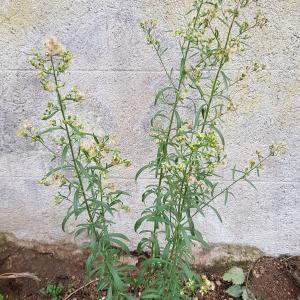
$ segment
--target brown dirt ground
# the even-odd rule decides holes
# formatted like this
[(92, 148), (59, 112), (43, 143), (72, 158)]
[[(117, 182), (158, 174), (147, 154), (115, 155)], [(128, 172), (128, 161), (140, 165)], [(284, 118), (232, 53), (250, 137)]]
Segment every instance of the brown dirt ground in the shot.
[[(31, 279), (21, 278), (0, 280), (0, 293), (5, 296), (5, 300), (17, 300), (21, 299), (36, 300), (51, 299), (43, 293), (43, 289), (50, 283), (55, 284), (62, 283), (64, 286), (64, 296), (66, 296), (78, 288), (83, 285), (83, 267), (86, 256), (81, 254), (77, 257), (71, 256), (69, 260), (57, 258), (52, 252), (42, 253), (36, 250), (18, 246), (12, 243), (8, 243), (5, 247), (0, 249), (0, 274), (11, 272), (29, 272), (37, 275), (41, 281), (37, 282)], [(257, 296), (261, 296), (265, 300), (296, 300), (300, 293), (300, 257), (282, 257), (278, 258), (268, 257), (263, 257), (254, 263), (244, 264), (241, 266), (249, 274), (248, 279), (248, 286)], [(234, 300), (224, 292), (229, 285), (221, 279), (226, 268), (225, 267), (203, 269), (200, 273), (206, 274), (209, 279), (215, 283), (215, 290), (210, 292), (201, 299), (206, 300)], [(97, 299), (95, 292), (94, 286), (90, 285), (89, 287), (80, 291), (70, 298), (71, 300)]]

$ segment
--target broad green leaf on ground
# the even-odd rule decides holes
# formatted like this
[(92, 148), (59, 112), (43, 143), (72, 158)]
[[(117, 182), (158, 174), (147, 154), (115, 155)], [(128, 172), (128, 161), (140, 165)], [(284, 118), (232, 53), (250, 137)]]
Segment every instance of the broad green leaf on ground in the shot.
[(260, 298), (256, 298), (256, 297), (249, 289), (248, 291), (246, 287), (243, 287), (242, 298), (244, 300), (263, 300), (263, 299), (259, 297)]
[(234, 285), (230, 287), (226, 290), (227, 295), (228, 293), (229, 295), (237, 298), (241, 296), (243, 291), (243, 288), (239, 285)]
[(225, 273), (223, 277), (223, 280), (230, 282), (231, 282), (236, 285), (240, 285), (244, 283), (245, 279), (245, 275), (242, 268), (237, 267), (233, 267)]

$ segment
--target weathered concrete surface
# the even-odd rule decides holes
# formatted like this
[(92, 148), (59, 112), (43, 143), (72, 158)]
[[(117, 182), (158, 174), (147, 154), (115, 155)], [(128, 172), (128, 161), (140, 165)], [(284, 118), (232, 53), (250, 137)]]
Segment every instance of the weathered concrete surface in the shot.
[[(41, 90), (35, 75), (26, 63), (27, 55), (34, 48), (39, 48), (46, 35), (55, 35), (74, 52), (76, 58), (70, 74), (71, 82), (76, 82), (87, 97), (80, 118), (91, 122), (109, 132), (117, 132), (123, 152), (134, 160), (134, 166), (118, 175), (116, 180), (133, 195), (128, 200), (132, 210), (129, 214), (119, 213), (120, 229), (128, 233), (134, 242), (137, 238), (131, 227), (143, 207), (140, 201), (143, 187), (152, 180), (144, 175), (136, 186), (133, 179), (137, 169), (155, 155), (155, 150), (148, 137), (149, 121), (153, 110), (153, 94), (164, 79), (153, 52), (144, 42), (144, 37), (138, 26), (140, 20), (151, 16), (157, 17), (165, 28), (173, 26), (181, 17), (191, 1), (159, 0), (112, 0), (98, 1), (94, 0), (62, 1), (5, 0), (0, 2), (0, 168), (0, 231), (12, 232), (20, 239), (34, 239), (50, 242), (58, 241), (71, 242), (71, 236), (62, 233), (60, 227), (64, 206), (57, 207), (51, 202), (53, 191), (35, 183), (47, 169), (47, 154), (31, 143), (16, 137), (16, 129), (22, 119), (38, 119), (47, 99)], [(258, 247), (269, 254), (300, 254), (300, 136), (300, 34), (300, 0), (262, 1), (260, 8), (269, 18), (269, 26), (251, 40), (249, 50), (243, 59), (237, 59), (229, 68), (233, 70), (241, 68), (244, 64), (258, 59), (268, 66), (259, 82), (249, 81), (247, 92), (242, 94), (238, 113), (229, 117), (224, 128), (229, 156), (228, 165), (244, 165), (257, 148), (265, 149), (273, 140), (283, 142), (289, 146), (287, 155), (268, 162), (263, 176), (255, 180), (258, 190), (254, 191), (244, 184), (236, 188), (237, 200), (231, 200), (225, 209), (220, 200), (219, 206), (223, 215), (223, 225), (209, 210), (205, 219), (199, 217), (198, 226), (209, 241), (238, 244), (247, 244)], [(164, 42), (171, 47), (169, 63), (176, 63), (176, 46), (167, 37)]]

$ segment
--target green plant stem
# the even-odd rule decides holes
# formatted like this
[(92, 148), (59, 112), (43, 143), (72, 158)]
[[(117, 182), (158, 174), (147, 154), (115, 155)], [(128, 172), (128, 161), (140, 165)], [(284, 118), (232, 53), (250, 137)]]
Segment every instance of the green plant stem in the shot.
[[(207, 202), (202, 205), (200, 209), (202, 209), (201, 210), (210, 205), (211, 201), (212, 202), (218, 197), (227, 191), (234, 185), (238, 182), (245, 179), (247, 177), (245, 174), (239, 178), (235, 180), (229, 185), (226, 188), (221, 191), (211, 199)], [(257, 164), (248, 171), (248, 174), (252, 173), (255, 170), (261, 166), (268, 158), (272, 156), (270, 153), (268, 156), (267, 156), (263, 159)]]
[[(207, 119), (209, 114), (209, 112), (214, 96), (216, 85), (221, 71), (223, 67), (225, 62), (225, 58), (223, 57), (221, 60), (219, 67), (217, 71), (215, 79), (213, 83), (211, 94), (206, 108), (203, 122), (201, 130), (201, 133), (203, 133), (205, 128)], [(226, 51), (229, 41), (233, 25), (235, 21), (236, 17), (234, 16), (230, 25), (227, 36), (224, 48), (224, 51)]]
[[(201, 130), (201, 133), (205, 132), (204, 131), (209, 112), (212, 102), (214, 95), (217, 82), (221, 71), (224, 64), (224, 57), (223, 57), (218, 68), (215, 78), (213, 82), (212, 89), (205, 113)], [(191, 171), (191, 167), (190, 165), (193, 152), (189, 155), (189, 157), (188, 162), (186, 166), (181, 185), (180, 191), (179, 193), (180, 197), (182, 196), (183, 188), (186, 181), (186, 177)], [(225, 51), (227, 47), (230, 37), (230, 36), (235, 19), (235, 17), (233, 17), (231, 24), (229, 28), (224, 48)], [(179, 199), (179, 210), (178, 208), (180, 219), (179, 218), (181, 224), (182, 214), (182, 209), (183, 203), (182, 199)], [(188, 168), (190, 169), (188, 173)]]
[[(182, 85), (184, 81), (185, 75), (180, 74), (180, 77), (177, 89), (175, 89), (176, 95), (176, 99), (172, 107), (170, 122), (168, 127), (166, 139), (164, 143), (165, 146), (163, 150), (163, 156), (160, 160), (160, 162), (164, 160), (167, 154), (167, 149), (169, 141), (176, 110), (179, 102), (181, 98), (180, 97), (180, 90)], [(189, 39), (186, 47), (184, 55), (182, 59), (181, 66), (185, 67), (189, 50), (190, 48), (191, 41)], [(164, 175), (163, 170), (164, 169), (160, 168), (160, 173), (158, 187), (158, 191), (157, 198), (161, 197), (160, 196), (161, 191), (161, 187)], [(161, 57), (157, 49), (155, 49), (167, 75), (173, 86), (175, 88), (170, 76), (166, 69)], [(194, 20), (194, 26), (193, 24), (194, 27), (199, 17), (201, 8), (203, 3), (203, 0), (198, 8), (196, 16)], [(154, 223), (154, 227), (153, 234), (155, 237), (158, 227), (158, 222), (156, 221)], [(153, 241), (152, 244), (151, 253), (152, 257), (155, 257), (156, 252), (155, 254), (154, 248), (155, 243)]]
[(56, 94), (58, 99), (60, 110), (62, 115), (65, 128), (70, 148), (73, 163), (77, 177), (79, 181), (80, 188), (82, 192), (83, 197), (85, 206), (87, 211), (90, 223), (92, 226), (93, 232), (95, 236), (95, 237), (98, 241), (98, 233), (96, 229), (94, 224), (94, 220), (88, 202), (84, 187), (82, 178), (78, 168), (74, 152), (74, 149), (66, 118), (61, 96), (58, 85), (58, 78), (55, 69), (53, 58), (54, 57), (50, 56), (51, 63), (53, 71), (53, 75), (54, 77)]
[(154, 45), (154, 48), (159, 59), (160, 63), (162, 66), (166, 75), (167, 75), (168, 79), (170, 82), (170, 83), (175, 91), (177, 90), (177, 89), (170, 74), (167, 70), (166, 66), (162, 58), (162, 56), (159, 51), (159, 47), (158, 47)]
[[(192, 168), (190, 165), (193, 152), (191, 152), (185, 169), (180, 187), (179, 196), (179, 201), (178, 212), (176, 217), (177, 223), (175, 228), (174, 235), (170, 257), (171, 263), (170, 262), (171, 267), (170, 274), (173, 274), (175, 266), (177, 259), (178, 246), (179, 238), (179, 228), (182, 221), (184, 199), (187, 189), (185, 185), (187, 176), (187, 174), (190, 174)], [(210, 96), (205, 113), (201, 129), (201, 133), (205, 132), (204, 131), (210, 108), (213, 100), (217, 82), (221, 71), (225, 61), (225, 58), (223, 57), (219, 65), (215, 78), (213, 82), (212, 88)], [(230, 36), (235, 19), (235, 16), (234, 16), (230, 25), (224, 47), (226, 51), (230, 37)]]
[[(54, 151), (49, 147), (46, 145), (42, 139), (37, 140), (39, 141), (41, 145), (43, 145), (44, 148), (49, 152), (56, 158), (60, 155)], [(67, 160), (64, 161), (70, 166), (72, 166), (70, 162)]]

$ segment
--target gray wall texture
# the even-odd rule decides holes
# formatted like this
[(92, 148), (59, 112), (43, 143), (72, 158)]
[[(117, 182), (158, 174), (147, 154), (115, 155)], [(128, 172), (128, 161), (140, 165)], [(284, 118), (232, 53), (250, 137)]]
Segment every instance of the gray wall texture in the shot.
[[(118, 215), (119, 229), (128, 233), (134, 243), (138, 239), (132, 228), (142, 209), (141, 194), (145, 185), (152, 181), (145, 174), (136, 185), (133, 178), (137, 169), (155, 156), (155, 148), (148, 135), (150, 118), (153, 113), (153, 103), (154, 93), (164, 81), (163, 73), (151, 48), (146, 45), (143, 34), (139, 28), (139, 21), (148, 17), (156, 17), (164, 28), (172, 28), (182, 19), (192, 0), (50, 0), (0, 0), (0, 196), (0, 230), (14, 233), (18, 238), (40, 240), (50, 242), (72, 242), (72, 236), (61, 232), (60, 226), (65, 206), (55, 206), (52, 200), (53, 190), (36, 184), (48, 168), (48, 154), (37, 146), (16, 136), (16, 131), (20, 122), (25, 119), (38, 120), (47, 100), (34, 73), (26, 62), (27, 56), (34, 48), (39, 49), (46, 36), (55, 35), (75, 54), (75, 60), (70, 70), (70, 82), (77, 83), (88, 99), (82, 105), (80, 117), (109, 132), (118, 133), (120, 146), (127, 157), (133, 159), (133, 167), (115, 175), (115, 180), (132, 194), (128, 201), (132, 211)], [(237, 200), (231, 200), (225, 209), (222, 199), (218, 204), (223, 216), (223, 225), (209, 210), (205, 218), (199, 217), (198, 226), (210, 242), (254, 245), (269, 254), (300, 254), (300, 41), (300, 0), (263, 0), (258, 6), (269, 19), (268, 28), (256, 32), (243, 59), (238, 59), (229, 67), (233, 71), (239, 70), (248, 62), (260, 61), (266, 65), (266, 69), (257, 81), (247, 80), (246, 91), (240, 95), (240, 105), (237, 113), (228, 118), (224, 129), (229, 157), (228, 166), (245, 166), (256, 149), (265, 149), (273, 141), (286, 143), (288, 147), (287, 154), (269, 161), (261, 178), (254, 178), (257, 191), (243, 183), (235, 189)], [(169, 63), (178, 66), (174, 46), (168, 37), (163, 40), (170, 48)]]

